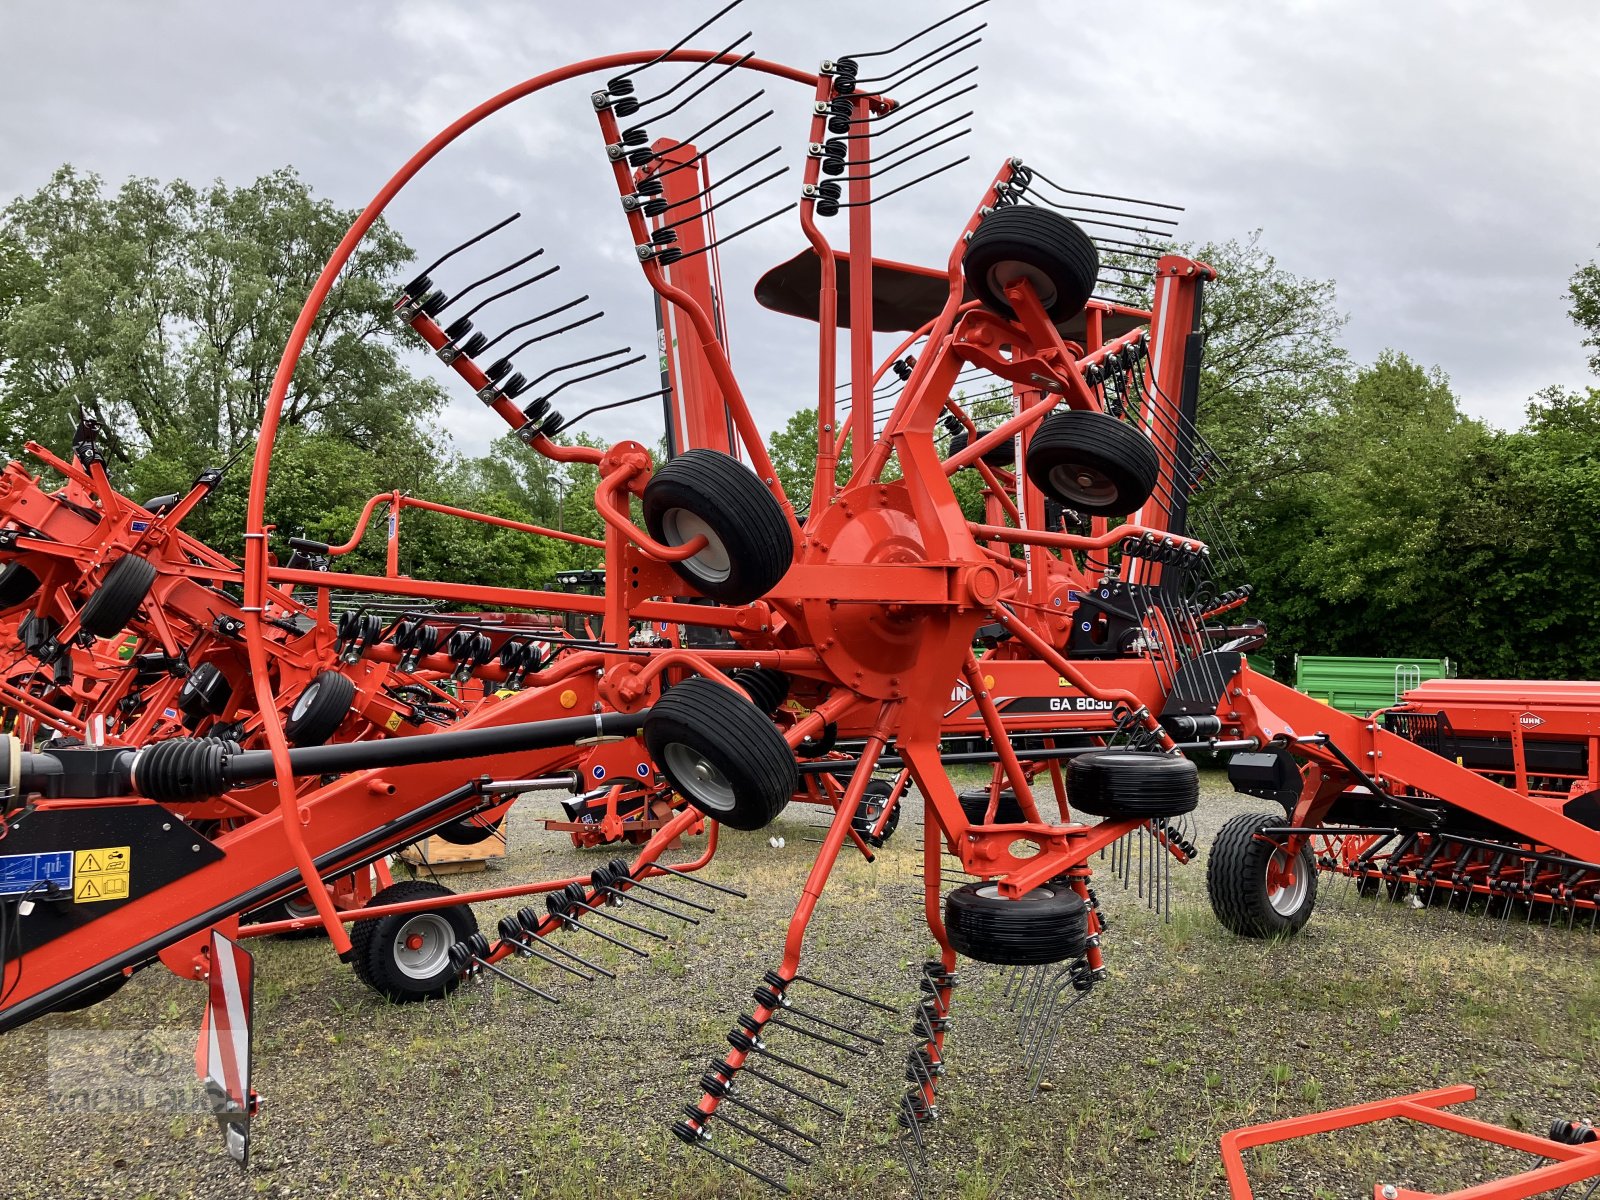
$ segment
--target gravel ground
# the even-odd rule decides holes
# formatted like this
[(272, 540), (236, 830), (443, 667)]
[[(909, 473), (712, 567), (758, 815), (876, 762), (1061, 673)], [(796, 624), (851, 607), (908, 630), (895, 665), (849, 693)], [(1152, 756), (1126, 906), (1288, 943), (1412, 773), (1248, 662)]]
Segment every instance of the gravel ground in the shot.
[[(775, 830), (788, 844), (775, 850), (764, 833), (728, 835), (707, 877), (751, 892), (694, 928), (648, 919), (673, 937), (647, 962), (576, 933), (568, 943), (611, 967), (618, 978), (586, 984), (543, 967), (513, 967), (561, 997), (559, 1007), (502, 984), (467, 987), (446, 1003), (400, 1007), (381, 1004), (315, 940), (251, 942), (257, 953), (256, 1085), (267, 1099), (248, 1175), (226, 1160), (209, 1117), (137, 1109), (84, 1115), (51, 1102), (48, 1073), (74, 1034), (103, 1033), (115, 1047), (152, 1028), (178, 1046), (193, 1044), (200, 990), (153, 968), (94, 1010), (40, 1020), (0, 1041), (0, 1196), (25, 1197), (349, 1196), (710, 1197), (770, 1194), (705, 1154), (692, 1154), (667, 1133), (761, 974), (780, 958), (784, 927), (807, 873), (821, 815), (794, 806)], [(1324, 881), (1316, 915), (1301, 937), (1281, 945), (1239, 941), (1218, 928), (1204, 897), (1203, 862), (1174, 872), (1171, 919), (1162, 921), (1106, 870), (1096, 881), (1111, 924), (1104, 944), (1111, 977), (1071, 1013), (1046, 1064), (1044, 1091), (1030, 1098), (1002, 971), (963, 963), (941, 1090), (942, 1117), (928, 1132), (925, 1195), (976, 1198), (1225, 1197), (1216, 1139), (1229, 1128), (1462, 1081), (1480, 1089), (1468, 1114), (1540, 1132), (1550, 1118), (1600, 1110), (1600, 941), (1589, 934), (1357, 898), (1342, 882)], [(771, 1047), (839, 1075), (849, 1086), (813, 1091), (846, 1114), (842, 1121), (774, 1091), (763, 1100), (822, 1142), (787, 1182), (800, 1197), (917, 1196), (889, 1134), (910, 1038), (908, 1018), (812, 998), (812, 1011), (865, 1022), (887, 1044), (861, 1059), (776, 1031)], [(806, 972), (909, 1013), (920, 959), (926, 956), (916, 817), (911, 812), (876, 864), (847, 856), (834, 874), (807, 941)], [(1370, 1196), (1374, 1180), (1443, 1191), (1531, 1161), (1412, 1127), (1386, 1127), (1299, 1143), (1252, 1160), (1258, 1196)], [(446, 881), (471, 888), (586, 871), (613, 852), (578, 852), (539, 825), (555, 801), (534, 796), (512, 812), (510, 858), (503, 870)], [(1256, 806), (1207, 776), (1200, 845), (1232, 814)], [(478, 914), (487, 929), (514, 905), (489, 903)], [(781, 1159), (740, 1147), (737, 1152), (782, 1173)]]

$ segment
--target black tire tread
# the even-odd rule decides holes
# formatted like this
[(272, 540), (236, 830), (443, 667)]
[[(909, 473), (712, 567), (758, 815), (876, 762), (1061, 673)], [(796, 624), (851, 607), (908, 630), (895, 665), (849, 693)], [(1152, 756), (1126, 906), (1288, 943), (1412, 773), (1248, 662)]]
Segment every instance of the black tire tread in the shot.
[(101, 586), (86, 600), (79, 614), (80, 627), (98, 638), (110, 637), (124, 629), (143, 603), (158, 574), (156, 566), (148, 560), (136, 554), (128, 553), (109, 566)]
[[(1082, 514), (1122, 517), (1138, 509), (1153, 493), (1160, 478), (1161, 460), (1151, 439), (1130, 424), (1106, 413), (1092, 410), (1063, 409), (1050, 414), (1038, 427), (1027, 447), (1025, 466), (1029, 479), (1049, 498)], [(1120, 495), (1112, 501), (1096, 505), (1056, 491), (1050, 478), (1050, 470), (1064, 461), (1086, 461), (1117, 481)]]
[(1109, 748), (1089, 751), (1071, 758), (1065, 778), (1069, 805), (1076, 811), (1105, 818), (1167, 818), (1192, 812), (1199, 803), (1198, 770), (1193, 762), (1177, 754)]
[(32, 571), (20, 563), (13, 562), (7, 564), (0, 571), (0, 610), (7, 610), (19, 606), (34, 595), (40, 587), (40, 580)]
[[(387, 976), (387, 936), (405, 922), (405, 916), (391, 916), (369, 920), (355, 921), (352, 933), (352, 965), (356, 975), (367, 986), (393, 1003), (402, 1003), (441, 998), (457, 989), (461, 981), (460, 976), (451, 975), (436, 988), (429, 991), (399, 990), (390, 986)], [(369, 903), (373, 906), (395, 904), (456, 894), (453, 890), (431, 881), (421, 880), (401, 880), (379, 891)], [(436, 910), (452, 919), (462, 940), (479, 929), (476, 917), (469, 904), (463, 903), (457, 906)]]
[(981, 880), (950, 891), (945, 898), (945, 924), (950, 943), (960, 953), (975, 960), (1004, 965), (1033, 965), (1065, 961), (1082, 956), (1087, 945), (1089, 908), (1082, 898), (1064, 882), (1051, 881), (1035, 889), (1048, 895), (1013, 900), (979, 894), (993, 883)]
[[(959, 793), (958, 800), (970, 823), (983, 824), (989, 801), (990, 789), (986, 786), (967, 789)], [(1006, 788), (1000, 792), (994, 820), (995, 824), (1017, 824), (1027, 821), (1014, 789)]]
[(759, 598), (775, 587), (793, 563), (795, 547), (792, 533), (781, 505), (754, 473), (729, 455), (709, 449), (692, 449), (674, 458), (657, 470), (643, 491), (642, 506), (647, 529), (656, 540), (665, 541), (660, 516), (671, 507), (691, 510), (717, 530), (729, 553), (732, 570), (726, 580), (711, 582), (697, 576), (687, 562), (671, 562), (674, 571), (705, 595), (724, 604), (744, 604)]
[[(646, 746), (660, 770), (693, 805), (730, 829), (755, 830), (765, 827), (780, 814), (799, 787), (799, 775), (794, 754), (767, 714), (763, 714), (742, 691), (734, 692), (706, 678), (695, 676), (674, 685), (663, 694), (646, 717), (643, 730)], [(664, 747), (675, 740), (687, 743), (714, 760), (731, 783), (743, 782), (748, 786), (735, 788), (734, 809), (725, 813), (706, 810), (672, 776), (664, 762)]]
[(292, 719), (285, 722), (285, 734), (292, 745), (299, 746), (323, 745), (337, 730), (348, 714), (356, 694), (355, 684), (341, 672), (332, 669), (320, 672), (307, 687), (318, 686), (318, 692), (311, 707), (298, 720)]
[(1309, 919), (1316, 900), (1317, 876), (1309, 846), (1302, 845), (1299, 868), (1308, 872), (1309, 886), (1305, 905), (1297, 915), (1288, 918), (1272, 909), (1267, 900), (1265, 883), (1267, 863), (1273, 852), (1257, 835), (1285, 823), (1281, 814), (1256, 812), (1237, 815), (1226, 822), (1214, 840), (1207, 858), (1206, 884), (1211, 906), (1220, 923), (1238, 936), (1261, 939), (1287, 936), (1299, 931)]
[(1016, 314), (1003, 295), (995, 295), (988, 286), (987, 270), (991, 256), (1029, 262), (1053, 277), (1059, 293), (1045, 313), (1058, 325), (1076, 316), (1087, 305), (1099, 276), (1099, 254), (1093, 240), (1078, 224), (1059, 213), (1033, 206), (1010, 206), (994, 210), (983, 218), (968, 244), (962, 261), (969, 288), (988, 308), (1008, 318)]

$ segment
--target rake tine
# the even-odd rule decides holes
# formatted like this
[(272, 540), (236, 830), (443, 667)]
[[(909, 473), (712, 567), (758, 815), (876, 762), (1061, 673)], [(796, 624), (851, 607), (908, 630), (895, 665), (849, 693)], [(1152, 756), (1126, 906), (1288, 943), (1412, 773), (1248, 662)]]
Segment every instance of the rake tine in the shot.
[(905, 1148), (905, 1139), (897, 1137), (892, 1139), (895, 1151), (913, 1184), (918, 1200), (924, 1200), (925, 1194), (922, 1186), (920, 1170), (913, 1168), (913, 1161)]
[(643, 899), (639, 897), (626, 897), (623, 891), (610, 885), (606, 885), (600, 888), (603, 893), (614, 896), (620, 901), (626, 898), (651, 910), (685, 922), (696, 926), (700, 923), (698, 919)]
[(574, 918), (568, 917), (565, 923), (574, 928), (601, 938), (610, 943), (618, 946), (640, 957), (649, 957), (648, 952), (595, 928), (584, 925)]
[(892, 1015), (897, 1013), (896, 1009), (871, 999), (802, 974), (796, 973), (793, 979), (822, 989), (869, 1006)]
[(643, 890), (647, 892), (708, 914), (714, 914), (717, 910), (713, 907), (701, 904), (678, 895), (652, 886), (644, 881), (630, 878), (629, 887)]
[(781, 1008), (785, 1014), (809, 1021), (837, 1031), (874, 1045), (881, 1046), (885, 1044), (884, 1040), (858, 1030), (840, 1025), (795, 1008), (785, 1005)]
[(510, 974), (499, 967), (477, 956), (473, 956), (473, 961), (483, 968), (510, 983), (555, 1004), (560, 1004), (559, 998), (533, 985)]
[(867, 1051), (858, 1047), (797, 1026), (780, 1021), (773, 1017), (768, 1020), (768, 1026), (789, 1030), (797, 1034), (840, 1049), (860, 1057), (867, 1057)]
[(1049, 1044), (1042, 1053), (1037, 1055), (1032, 1066), (1030, 1094), (1037, 1097), (1044, 1069), (1059, 1040), (1061, 1030), (1066, 1023), (1065, 1019), (1067, 1015), (1088, 993), (1080, 993), (1072, 1002), (1056, 1023)]
[(561, 970), (565, 971), (586, 981), (592, 982), (595, 977), (583, 971), (578, 970), (534, 948), (531, 942), (511, 937), (506, 937), (503, 933), (501, 938), (520, 952), (540, 959)]
[(804, 1165), (810, 1165), (810, 1160), (784, 1146), (780, 1143), (761, 1134), (730, 1117), (719, 1112), (714, 1115), (730, 1127), (768, 1146), (774, 1150)]
[(764, 1081), (839, 1118), (843, 1119), (846, 1114), (842, 1111), (801, 1091), (747, 1063), (737, 1069), (744, 1071), (748, 1071), (753, 1077)]
[(574, 900), (573, 905), (597, 916), (659, 940), (665, 941), (669, 940), (667, 935), (603, 911), (596, 907), (583, 902)]
[(546, 939), (541, 938), (540, 941), (542, 945), (567, 957), (610, 979), (615, 979), (615, 974), (606, 968), (585, 958), (566, 948)]
[[(762, 1054), (764, 1058), (776, 1064), (790, 1068), (842, 1089), (847, 1086), (845, 1081), (820, 1070), (795, 1061), (777, 1053), (766, 1047), (762, 1041), (741, 1036), (741, 1041), (748, 1041), (749, 1050)], [(735, 1049), (745, 1048), (736, 1044)]]
[(723, 1095), (719, 1098), (719, 1105), (731, 1103), (742, 1109), (803, 1140), (814, 1146), (821, 1147), (820, 1141), (783, 1119), (754, 1106), (725, 1090)]
[(690, 1127), (684, 1122), (684, 1128), (691, 1131), (692, 1140), (689, 1144), (769, 1185), (784, 1194), (790, 1194), (790, 1191), (784, 1184), (759, 1170), (712, 1147), (709, 1143), (709, 1135), (695, 1135)]
[(650, 867), (714, 890), (743, 899), (748, 899), (748, 894), (737, 889), (699, 878), (692, 874), (664, 864), (652, 863)]

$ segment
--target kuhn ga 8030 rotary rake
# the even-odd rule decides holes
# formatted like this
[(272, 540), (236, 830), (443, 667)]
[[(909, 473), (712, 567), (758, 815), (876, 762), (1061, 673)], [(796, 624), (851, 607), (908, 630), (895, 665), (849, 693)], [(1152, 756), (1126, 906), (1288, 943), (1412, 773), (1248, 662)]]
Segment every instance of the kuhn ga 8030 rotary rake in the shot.
[[(1373, 723), (1344, 718), (1248, 669), (1259, 626), (1220, 624), (1249, 594), (1212, 582), (1223, 544), (1190, 536), (1194, 491), (1219, 465), (1194, 429), (1206, 265), (1115, 236), (1171, 225), (1170, 208), (1065, 190), (1016, 158), (1001, 160), (936, 267), (873, 258), (874, 206), (962, 161), (937, 157), (967, 132), (952, 103), (973, 88), (960, 62), (983, 26), (948, 37), (960, 12), (880, 53), (839, 56), (811, 74), (726, 47), (615, 54), (536, 76), (475, 107), (417, 152), (358, 217), (312, 290), (282, 358), (258, 442), (240, 561), (183, 534), (180, 522), (219, 482), (210, 472), (186, 494), (136, 504), (114, 491), (86, 424), (68, 460), (28, 447), (64, 483), (50, 488), (17, 462), (0, 474), (0, 616), (12, 651), (0, 691), (14, 721), (5, 740), (0, 1029), (103, 998), (150, 962), (213, 982), (201, 1063), (233, 1151), (244, 1158), (255, 1101), (237, 1044), (248, 1017), (246, 935), (320, 928), (366, 983), (392, 1001), (439, 997), (486, 971), (553, 1001), (553, 982), (605, 972), (573, 948), (580, 933), (626, 946), (712, 910), (695, 872), (715, 854), (718, 829), (760, 830), (795, 799), (832, 812), (786, 937), (673, 1132), (774, 1185), (814, 1138), (774, 1109), (793, 1101), (843, 1116), (813, 1088), (843, 1081), (804, 1050), (863, 1056), (883, 1041), (858, 1026), (884, 1005), (802, 972), (807, 925), (846, 844), (868, 857), (891, 835), (913, 784), (924, 807), (925, 918), (938, 952), (923, 965), (899, 1120), (913, 1168), (933, 1118), (959, 956), (1012, 968), (1035, 1082), (1069, 1009), (1104, 977), (1090, 858), (1134, 835), (1152, 840), (1163, 864), (1188, 861), (1198, 778), (1183, 749), (1240, 748), (1239, 780), (1284, 802), (1294, 816), (1231, 827), (1210, 866), (1220, 912), (1241, 932), (1264, 933), (1303, 921), (1315, 877), (1303, 846), (1334, 800), (1358, 793), (1390, 815), (1435, 811), (1422, 793), (1589, 863), (1600, 861), (1600, 833)], [(595, 149), (613, 168), (621, 225), (658, 304), (669, 377), (664, 397), (670, 456), (661, 464), (636, 440), (597, 449), (564, 443), (557, 394), (635, 363), (626, 349), (562, 362), (554, 337), (592, 320), (580, 296), (488, 333), (484, 312), (552, 276), (547, 266), (450, 314), (476, 283), (447, 280), (454, 249), (403, 288), (396, 311), (535, 455), (598, 467), (604, 586), (549, 592), (335, 571), (342, 548), (293, 539), (281, 564), (270, 552), (265, 497), (280, 412), (318, 307), (359, 241), (396, 193), (441, 149), (496, 111), (560, 81), (594, 74)], [(717, 246), (796, 209), (806, 248), (759, 279), (760, 302), (818, 325), (818, 461), (808, 513), (785, 497), (723, 345)], [(435, 884), (390, 880), (385, 856), (433, 831), (474, 839), (523, 791), (568, 787), (579, 841), (643, 840), (640, 851), (580, 877), (495, 888), (472, 898), (544, 897), (486, 935), (465, 899)], [(707, 114), (710, 99), (752, 72), (803, 91), (811, 126), (796, 190), (783, 205), (718, 238), (728, 205), (789, 171), (728, 187), (780, 153), (769, 149), (713, 179), (710, 167), (763, 125), (759, 89)], [(1149, 311), (1096, 293), (1103, 270), (1154, 285)], [(991, 786), (958, 795), (945, 773), (948, 761), (992, 763)], [(982, 477), (984, 518), (964, 514), (950, 481), (964, 469)], [(702, 825), (710, 836), (694, 861), (664, 859)], [(1549, 1142), (1548, 1156), (1600, 1170), (1594, 1156)], [(513, 957), (549, 968), (539, 984), (506, 969)], [(904, 333), (893, 353), (875, 362), (874, 332)], [(385, 610), (333, 601), (347, 592), (389, 597)], [(1050, 780), (1053, 805), (1034, 801), (1034, 780)], [(504, 520), (426, 504), (464, 520)]]

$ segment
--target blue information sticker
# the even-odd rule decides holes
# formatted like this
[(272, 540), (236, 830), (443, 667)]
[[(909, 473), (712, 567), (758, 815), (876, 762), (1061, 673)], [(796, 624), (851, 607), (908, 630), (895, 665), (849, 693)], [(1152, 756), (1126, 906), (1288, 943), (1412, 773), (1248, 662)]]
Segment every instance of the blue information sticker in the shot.
[(0, 896), (26, 893), (53, 882), (70, 895), (72, 890), (74, 856), (70, 850), (44, 853), (6, 856), (0, 857)]

